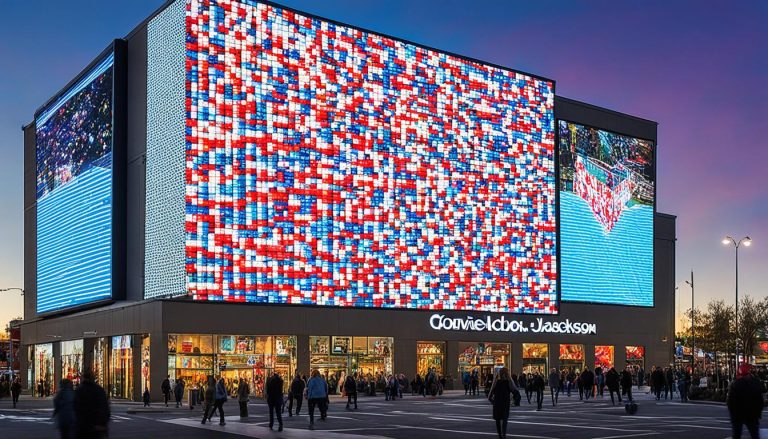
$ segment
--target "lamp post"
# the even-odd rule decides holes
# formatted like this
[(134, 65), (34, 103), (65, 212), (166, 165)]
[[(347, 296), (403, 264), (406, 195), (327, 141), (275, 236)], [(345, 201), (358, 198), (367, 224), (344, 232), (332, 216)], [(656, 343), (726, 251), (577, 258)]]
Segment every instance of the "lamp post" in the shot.
[[(8, 329), (9, 337), (9, 351), (7, 359), (8, 363), (8, 369), (10, 373), (10, 378), (13, 379), (13, 337), (11, 333), (11, 328), (9, 323)], [(16, 291), (20, 291), (21, 295), (24, 296), (24, 289), (16, 287), (10, 288), (0, 288), (0, 292)]]
[(692, 348), (692, 374), (695, 369), (695, 359), (696, 355), (695, 342), (695, 319), (694, 321), (695, 315), (694, 292), (694, 281), (693, 270), (691, 270), (691, 277), (690, 281), (686, 280), (685, 283), (691, 287), (691, 326)]
[(736, 369), (738, 369), (739, 360), (738, 357), (738, 295), (738, 252), (739, 248), (742, 244), (748, 248), (751, 244), (751, 239), (748, 235), (736, 241), (732, 236), (727, 236), (721, 241), (725, 245), (732, 244), (735, 248), (735, 295), (736, 299), (735, 310), (735, 331), (736, 335), (735, 358)]

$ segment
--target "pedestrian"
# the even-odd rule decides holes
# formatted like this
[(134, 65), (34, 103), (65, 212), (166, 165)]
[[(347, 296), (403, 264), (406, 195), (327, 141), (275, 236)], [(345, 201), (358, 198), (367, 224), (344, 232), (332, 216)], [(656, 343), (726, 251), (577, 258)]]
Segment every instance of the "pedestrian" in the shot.
[(293, 404), (295, 399), (296, 405), (295, 413), (298, 417), (302, 404), (304, 391), (306, 385), (304, 381), (298, 372), (296, 373), (290, 387), (289, 392), (289, 403), (288, 407), (289, 417), (293, 417)]
[(466, 397), (469, 394), (470, 390), (470, 381), (471, 381), (469, 372), (465, 370), (465, 371), (462, 372), (462, 381)]
[(214, 408), (211, 414), (208, 419), (211, 420), (212, 415), (217, 409), (219, 412), (220, 421), (219, 423), (220, 427), (225, 425), (225, 418), (223, 410), (223, 405), (228, 399), (227, 395), (228, 395), (226, 388), (225, 382), (223, 377), (220, 377), (218, 381), (215, 386), (215, 391)]
[(143, 395), (143, 407), (148, 407), (150, 406), (151, 398), (149, 390), (148, 386), (147, 388), (146, 386)]
[(95, 382), (93, 372), (87, 369), (82, 375), (80, 384), (74, 394), (75, 435), (78, 439), (105, 438), (108, 436), (108, 422), (110, 418), (110, 411), (109, 404), (106, 393), (103, 388)]
[(594, 382), (595, 378), (593, 372), (589, 368), (589, 366), (586, 366), (581, 374), (581, 378), (585, 400), (589, 400), (592, 395), (593, 388), (594, 386)]
[(52, 416), (59, 431), (62, 439), (70, 439), (73, 437), (75, 420), (74, 399), (74, 393), (72, 380), (64, 379), (60, 383), (60, 388), (53, 400), (54, 406), (54, 410)]
[(479, 383), (479, 373), (477, 369), (473, 369), (470, 379), (471, 386), (471, 390), (470, 394), (474, 396), (478, 395)]
[(21, 390), (21, 386), (19, 376), (15, 377), (12, 384), (11, 385), (11, 391), (13, 406), (15, 409), (18, 403)]
[[(523, 371), (518, 377), (518, 383), (519, 389), (521, 389), (528, 395), (527, 379), (526, 375)], [(528, 397), (528, 401), (530, 405), (530, 397)]]
[(624, 370), (622, 372), (620, 382), (622, 389), (622, 394), (625, 395), (629, 403), (633, 402), (632, 391), (632, 386), (633, 382), (631, 373), (629, 369), (629, 366), (625, 366)]
[(542, 409), (543, 401), (543, 394), (545, 386), (545, 381), (542, 375), (536, 372), (533, 378), (533, 389), (536, 393), (537, 411), (539, 411)]
[[(413, 390), (415, 393), (420, 395), (423, 394), (423, 390), (424, 384), (423, 380), (420, 374), (417, 374), (415, 378), (415, 386)], [(468, 391), (468, 387), (466, 392), (465, 390), (465, 395), (466, 395)]]
[(688, 396), (688, 392), (690, 385), (691, 387), (692, 379), (690, 372), (686, 370), (682, 372), (682, 376), (679, 382), (678, 387), (680, 393), (681, 401), (684, 402), (689, 402)]
[(640, 389), (644, 384), (644, 376), (645, 372), (642, 366), (641, 365), (637, 373), (638, 387), (638, 392)]
[(759, 420), (761, 419), (763, 406), (762, 388), (762, 384), (751, 372), (750, 366), (746, 364), (740, 364), (737, 370), (737, 378), (730, 385), (727, 396), (727, 406), (729, 411), (732, 428), (732, 437), (736, 439), (740, 438), (745, 425), (752, 439), (759, 438)]
[(651, 376), (653, 391), (655, 395), (657, 402), (661, 397), (661, 392), (665, 384), (665, 375), (660, 367), (655, 367), (653, 371)]
[(312, 371), (311, 377), (307, 383), (306, 388), (306, 395), (308, 402), (308, 407), (310, 419), (309, 429), (314, 430), (314, 413), (315, 407), (319, 407), (320, 411), (321, 420), (325, 420), (326, 416), (325, 404), (328, 397), (328, 391), (327, 384), (317, 369)]
[(283, 431), (282, 409), (283, 401), (283, 381), (278, 372), (274, 372), (271, 378), (269, 378), (265, 387), (266, 399), (269, 411), (269, 427), (272, 431), (274, 424), (274, 418), (276, 415), (279, 426), (278, 429), (279, 432)]
[(244, 378), (240, 378), (238, 387), (237, 392), (238, 400), (240, 411), (240, 418), (248, 418), (248, 403), (249, 399), (250, 389), (248, 384)]
[(210, 420), (214, 412), (215, 408), (215, 402), (216, 384), (215, 379), (209, 375), (207, 385), (204, 391), (204, 403), (203, 418), (200, 424), (205, 424), (206, 420)]
[(665, 380), (664, 395), (665, 401), (667, 398), (667, 394), (669, 394), (669, 399), (674, 399), (675, 377), (675, 372), (673, 368), (669, 367), (665, 369)]
[(161, 386), (161, 390), (164, 396), (164, 402), (166, 407), (168, 407), (168, 403), (170, 399), (171, 386), (170, 385), (170, 375), (168, 375), (167, 378), (162, 381)]
[(605, 379), (602, 367), (598, 365), (594, 371), (597, 391), (597, 395), (603, 398), (604, 394), (604, 386), (605, 384), (604, 379)]
[(502, 367), (496, 374), (489, 390), (489, 399), (493, 406), (493, 418), (495, 421), (498, 438), (503, 439), (506, 437), (506, 431), (508, 422), (510, 407), (510, 394), (516, 392), (519, 396), (519, 392), (506, 367)]
[(579, 400), (583, 400), (584, 394), (584, 387), (583, 382), (581, 378), (581, 373), (577, 372), (579, 371), (577, 369), (575, 381), (576, 379), (576, 384), (579, 394)]
[(571, 395), (571, 391), (574, 385), (575, 385), (576, 375), (574, 372), (574, 368), (569, 368), (569, 370), (566, 376), (567, 383), (566, 387), (567, 391), (567, 396), (570, 397)]
[(354, 401), (354, 409), (357, 410), (358, 409), (357, 400), (357, 385), (356, 383), (358, 374), (356, 373), (353, 375), (348, 375), (344, 383), (344, 390), (347, 396), (347, 400), (346, 409), (351, 411), (351, 405)]
[(484, 388), (484, 392), (487, 399), (488, 397), (495, 378), (493, 372), (489, 371), (489, 372), (485, 374)]
[(550, 390), (552, 402), (553, 407), (556, 406), (558, 400), (560, 384), (560, 377), (557, 372), (556, 368), (552, 368), (549, 375), (548, 379), (548, 383)]
[(182, 406), (182, 401), (184, 393), (185, 383), (183, 379), (179, 377), (176, 381), (174, 389), (174, 393), (176, 405), (177, 409)]
[(530, 406), (532, 398), (534, 391), (534, 379), (533, 375), (529, 373), (527, 376), (526, 383), (525, 392), (526, 390), (526, 396), (529, 404)]
[(610, 394), (612, 405), (615, 405), (614, 392), (617, 395), (619, 404), (622, 402), (621, 394), (619, 388), (620, 378), (618, 372), (612, 366), (605, 375), (605, 382)]

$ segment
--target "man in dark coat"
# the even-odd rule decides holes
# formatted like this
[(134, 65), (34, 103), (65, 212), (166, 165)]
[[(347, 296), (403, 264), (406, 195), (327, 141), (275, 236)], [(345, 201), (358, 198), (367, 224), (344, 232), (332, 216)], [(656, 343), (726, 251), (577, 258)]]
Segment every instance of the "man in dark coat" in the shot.
[(93, 371), (87, 370), (83, 373), (80, 385), (75, 392), (74, 399), (76, 437), (84, 439), (107, 437), (108, 429), (107, 425), (110, 418), (110, 409), (106, 393), (103, 388), (94, 381)]
[(739, 366), (737, 378), (730, 386), (727, 398), (727, 405), (729, 412), (732, 425), (732, 438), (740, 438), (744, 425), (750, 433), (751, 438), (759, 438), (759, 423), (762, 413), (763, 405), (762, 386), (759, 380), (752, 375), (749, 365), (743, 364)]
[(177, 408), (181, 406), (182, 404), (183, 396), (185, 387), (185, 383), (183, 379), (179, 378), (176, 382), (176, 384), (174, 388), (175, 399), (176, 405)]
[(593, 388), (595, 379), (593, 372), (592, 372), (587, 365), (581, 375), (581, 380), (584, 390), (585, 400), (589, 400), (592, 395)]
[(544, 397), (543, 397), (545, 385), (545, 381), (543, 375), (536, 372), (533, 378), (532, 386), (534, 391), (536, 392), (537, 410), (538, 411), (542, 410), (543, 401)]
[(269, 427), (271, 431), (274, 424), (274, 418), (276, 415), (279, 426), (278, 431), (283, 431), (283, 422), (281, 412), (283, 401), (283, 380), (276, 371), (271, 378), (267, 382), (265, 388), (266, 398), (269, 410)]
[(608, 388), (613, 405), (615, 405), (614, 392), (617, 396), (620, 404), (622, 401), (621, 394), (619, 388), (619, 384), (620, 378), (618, 373), (614, 367), (611, 367), (605, 375), (605, 381)]
[(298, 417), (302, 404), (304, 390), (306, 385), (304, 381), (298, 372), (297, 372), (290, 386), (289, 393), (289, 406), (288, 404), (289, 417), (293, 417), (293, 405), (295, 399), (296, 405), (295, 413)]
[(665, 400), (667, 399), (667, 395), (669, 392), (669, 399), (674, 399), (675, 377), (675, 372), (673, 368), (670, 367), (665, 370), (665, 385), (664, 394)]
[(15, 409), (18, 403), (21, 390), (21, 385), (19, 379), (19, 377), (16, 377), (11, 385), (10, 389), (12, 397), (13, 407)]
[(357, 410), (358, 409), (357, 400), (357, 373), (355, 373), (354, 376), (348, 374), (344, 383), (344, 391), (346, 394), (348, 399), (347, 400), (346, 409), (349, 410), (351, 409), (351, 405), (354, 401), (354, 409)]
[(161, 390), (164, 395), (164, 398), (165, 406), (168, 407), (168, 402), (170, 399), (171, 386), (170, 385), (170, 377), (168, 374), (167, 378), (162, 381), (161, 386)]
[[(632, 376), (629, 370), (629, 366), (626, 366), (622, 372), (620, 381), (622, 389), (622, 394), (626, 395), (627, 399), (630, 403), (633, 401), (632, 392)], [(621, 401), (621, 398), (618, 399)]]
[(651, 379), (653, 390), (656, 396), (656, 400), (660, 400), (662, 388), (664, 387), (665, 383), (665, 377), (664, 373), (660, 367), (656, 367), (651, 375)]

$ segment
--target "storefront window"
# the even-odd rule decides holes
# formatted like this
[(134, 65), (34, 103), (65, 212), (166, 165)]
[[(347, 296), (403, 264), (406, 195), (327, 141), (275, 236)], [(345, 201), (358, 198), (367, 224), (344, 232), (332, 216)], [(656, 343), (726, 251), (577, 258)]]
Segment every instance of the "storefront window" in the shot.
[(637, 373), (640, 368), (644, 368), (644, 363), (645, 353), (644, 346), (626, 346), (626, 363), (632, 370), (633, 375)]
[(132, 335), (125, 335), (112, 337), (111, 342), (109, 377), (109, 393), (112, 398), (132, 399), (133, 395), (133, 360), (132, 339)]
[(584, 345), (578, 344), (560, 344), (559, 349), (559, 357), (561, 370), (566, 368), (581, 371), (584, 367)]
[(54, 373), (53, 346), (50, 342), (45, 344), (39, 344), (34, 346), (34, 351), (33, 378), (35, 383), (33, 392), (35, 396), (50, 396), (55, 392)]
[(537, 372), (541, 374), (548, 374), (548, 345), (544, 343), (523, 343), (523, 372), (527, 374)]
[(93, 349), (93, 370), (95, 379), (98, 384), (106, 388), (108, 382), (107, 377), (109, 346), (109, 338), (100, 338), (96, 340)]
[(607, 370), (614, 366), (614, 346), (595, 346), (595, 367), (601, 367)]
[(363, 377), (372, 378), (378, 375), (388, 375), (393, 373), (393, 351), (394, 339), (390, 337), (310, 336), (310, 368), (319, 370), (323, 375), (327, 375), (331, 386), (331, 393), (338, 393), (338, 384), (347, 374), (360, 373)]
[(201, 386), (205, 383), (208, 376), (214, 375), (213, 335), (170, 334), (168, 338), (168, 373), (174, 385), (177, 380), (182, 379), (187, 386)]
[(430, 369), (435, 369), (439, 376), (443, 376), (445, 372), (444, 368), (445, 360), (445, 342), (417, 342), (417, 373), (424, 378)]
[(83, 340), (74, 340), (72, 341), (63, 341), (60, 343), (61, 351), (61, 364), (62, 378), (71, 380), (74, 386), (79, 385), (83, 367)]
[(141, 358), (142, 394), (146, 390), (150, 388), (150, 336), (145, 334), (141, 336)]
[(495, 369), (501, 368), (509, 365), (510, 345), (501, 343), (468, 343), (460, 342), (459, 345), (460, 352), (458, 360), (458, 369), (460, 377), (470, 373), (476, 369), (483, 381), (487, 375), (494, 373)]

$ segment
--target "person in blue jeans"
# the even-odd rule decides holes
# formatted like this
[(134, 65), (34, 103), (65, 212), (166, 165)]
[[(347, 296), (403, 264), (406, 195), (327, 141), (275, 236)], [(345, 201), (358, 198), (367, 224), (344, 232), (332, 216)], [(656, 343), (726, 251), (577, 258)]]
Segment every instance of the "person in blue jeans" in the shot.
[(319, 370), (316, 369), (311, 372), (311, 377), (307, 383), (306, 390), (306, 395), (308, 402), (308, 408), (310, 420), (309, 429), (314, 429), (314, 412), (316, 405), (320, 411), (321, 420), (325, 420), (327, 412), (328, 386), (326, 382), (320, 374)]

